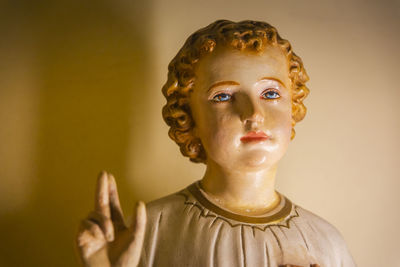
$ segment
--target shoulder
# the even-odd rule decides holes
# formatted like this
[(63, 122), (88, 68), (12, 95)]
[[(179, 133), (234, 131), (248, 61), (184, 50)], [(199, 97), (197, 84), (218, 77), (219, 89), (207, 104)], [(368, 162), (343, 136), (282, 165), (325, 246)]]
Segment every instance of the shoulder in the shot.
[(311, 236), (317, 236), (317, 239), (320, 246), (325, 248), (335, 255), (340, 255), (341, 262), (346, 263), (342, 266), (355, 266), (354, 262), (348, 248), (346, 243), (343, 237), (337, 228), (327, 221), (321, 217), (301, 207), (297, 206), (296, 205), (296, 209), (299, 216), (299, 221), (302, 226), (305, 230)]
[(147, 216), (150, 220), (160, 216), (163, 214), (166, 215), (171, 215), (172, 213), (176, 213), (184, 209), (188, 196), (187, 190), (184, 189), (177, 192), (149, 202), (146, 205)]
[(304, 223), (308, 224), (309, 227), (313, 228), (313, 230), (319, 233), (330, 237), (334, 237), (338, 239), (343, 240), (342, 236), (335, 226), (334, 226), (326, 220), (310, 211), (307, 210), (301, 207), (296, 205), (296, 209), (300, 217)]

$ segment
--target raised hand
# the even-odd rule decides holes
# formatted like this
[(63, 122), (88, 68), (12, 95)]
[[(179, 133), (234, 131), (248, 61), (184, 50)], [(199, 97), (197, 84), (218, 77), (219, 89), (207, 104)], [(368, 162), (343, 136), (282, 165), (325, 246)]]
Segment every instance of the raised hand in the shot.
[(99, 176), (97, 184), (95, 203), (95, 210), (89, 214), (88, 218), (81, 222), (77, 238), (77, 243), (80, 259), (84, 266), (97, 267), (136, 267), (139, 261), (140, 254), (144, 239), (146, 220), (146, 210), (143, 202), (138, 202), (136, 209), (136, 214), (130, 227), (126, 226), (124, 216), (120, 204), (115, 180), (113, 176), (103, 171)]

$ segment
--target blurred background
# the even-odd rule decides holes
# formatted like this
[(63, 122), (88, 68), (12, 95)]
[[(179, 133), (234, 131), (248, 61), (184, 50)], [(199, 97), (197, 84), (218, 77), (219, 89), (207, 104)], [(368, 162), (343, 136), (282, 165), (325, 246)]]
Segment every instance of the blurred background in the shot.
[(169, 0), (27, 1), (0, 1), (0, 266), (77, 266), (74, 242), (79, 222), (93, 207), (96, 176), (103, 169), (115, 173), (124, 210), (129, 217), (137, 200), (149, 201), (179, 190), (202, 177), (204, 166), (192, 163), (181, 155), (177, 147), (167, 136), (168, 129), (161, 118), (161, 108), (165, 101), (160, 90), (166, 79), (168, 63), (192, 32), (218, 19), (244, 20), (249, 19), (266, 21), (277, 27), (281, 35), (291, 41), (295, 52), (302, 57), (311, 79), (308, 85), (311, 92), (305, 103), (309, 111), (304, 121), (296, 126), (297, 135), (278, 170), (278, 189), (296, 203), (320, 215), (336, 226), (343, 235), (358, 265), (364, 267), (399, 266), (400, 211), (400, 164), (398, 155), (400, 131), (399, 51), (400, 3), (395, 0), (375, 1), (371, 0), (335, 1), (310, 0), (254, 1), (223, 1), (209, 0), (195, 1)]

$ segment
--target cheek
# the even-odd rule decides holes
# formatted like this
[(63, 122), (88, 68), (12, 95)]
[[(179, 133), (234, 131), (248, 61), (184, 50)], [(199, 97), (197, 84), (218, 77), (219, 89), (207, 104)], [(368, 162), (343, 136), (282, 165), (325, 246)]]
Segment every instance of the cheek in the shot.
[(288, 103), (284, 103), (286, 104), (280, 106), (275, 109), (270, 109), (266, 117), (265, 123), (266, 129), (271, 131), (274, 139), (279, 140), (279, 143), (284, 142), (285, 144), (285, 140), (290, 140), (292, 128), (292, 121), (291, 108)]
[(234, 137), (236, 131), (235, 122), (233, 116), (229, 114), (214, 113), (209, 116), (207, 121), (202, 128), (203, 130), (202, 136), (207, 137), (207, 143), (219, 144), (225, 143), (230, 140)]
[(292, 126), (291, 123), (292, 119), (291, 116), (286, 113), (282, 114), (278, 118), (278, 120), (275, 126), (276, 131), (279, 132), (280, 135), (290, 135), (291, 130)]
[(274, 127), (275, 128), (286, 127), (291, 125), (291, 108), (288, 107), (288, 105), (282, 105), (274, 108), (267, 109), (265, 118), (266, 122), (270, 122), (270, 125)]
[(276, 128), (277, 132), (276, 131), (277, 136), (280, 140), (279, 143), (281, 144), (282, 148), (282, 149), (286, 149), (290, 143), (291, 137), (292, 132), (291, 115), (285, 115), (287, 116), (282, 116), (281, 121), (282, 122), (278, 125), (280, 126)]
[(237, 136), (239, 135), (240, 125), (238, 126), (234, 116), (227, 114), (222, 115), (220, 114), (214, 114), (209, 119), (208, 123), (202, 127), (201, 139), (205, 150), (208, 157), (212, 158), (213, 160), (218, 161), (222, 158), (228, 157), (230, 153), (236, 150), (239, 144), (236, 144)]

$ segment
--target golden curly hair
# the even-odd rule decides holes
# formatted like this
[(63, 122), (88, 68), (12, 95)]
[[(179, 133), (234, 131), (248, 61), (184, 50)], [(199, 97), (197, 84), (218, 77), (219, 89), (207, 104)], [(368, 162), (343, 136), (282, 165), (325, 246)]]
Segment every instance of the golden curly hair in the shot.
[[(234, 22), (226, 20), (218, 20), (205, 27), (198, 30), (190, 36), (168, 66), (168, 79), (162, 89), (162, 91), (167, 101), (162, 110), (162, 114), (165, 121), (170, 127), (169, 132), (169, 136), (178, 144), (183, 155), (189, 157), (192, 162), (205, 162), (206, 158), (206, 154), (200, 140), (192, 134), (192, 130), (195, 123), (191, 114), (191, 109), (189, 103), (189, 95), (193, 88), (196, 79), (195, 72), (196, 63), (205, 55), (213, 52), (217, 45), (229, 47), (242, 51), (246, 50), (260, 52), (264, 51), (267, 45), (276, 46), (282, 49), (286, 56), (289, 63), (289, 67), (288, 71), (292, 86), (291, 90), (292, 96), (292, 126), (303, 119), (306, 113), (306, 108), (303, 103), (303, 101), (310, 91), (305, 85), (309, 78), (304, 68), (301, 58), (294, 53), (290, 44), (287, 40), (281, 38), (276, 29), (268, 23), (263, 22), (246, 20), (247, 21)], [(292, 140), (295, 135), (294, 128), (292, 128)]]

